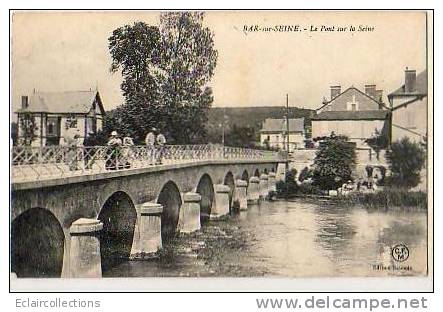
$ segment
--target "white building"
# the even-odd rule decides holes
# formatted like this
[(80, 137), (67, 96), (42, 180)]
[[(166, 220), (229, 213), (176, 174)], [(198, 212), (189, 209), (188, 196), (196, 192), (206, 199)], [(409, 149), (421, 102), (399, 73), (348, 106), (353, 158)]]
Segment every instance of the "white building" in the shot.
[[(268, 145), (269, 147), (276, 148), (283, 150), (287, 150), (287, 124), (286, 119), (267, 118), (263, 123), (262, 128), (260, 131), (260, 141), (261, 145)], [(289, 119), (289, 151), (291, 152), (295, 149), (304, 147), (305, 132), (304, 129), (304, 118), (297, 118), (295, 119)]]
[(328, 101), (324, 101), (322, 106), (317, 110), (317, 114), (312, 119), (312, 138), (328, 136), (333, 132), (337, 135), (344, 135), (354, 142), (360, 147), (366, 146), (365, 140), (375, 135), (375, 133), (386, 133), (389, 128), (389, 112), (382, 102), (382, 91), (376, 89), (376, 85), (365, 85), (365, 93), (354, 87), (351, 87), (342, 92), (340, 86), (331, 86), (331, 99)]
[(392, 109), (392, 142), (402, 139), (403, 137), (407, 137), (414, 142), (422, 142), (426, 140), (427, 136), (427, 109), (428, 105), (427, 100), (427, 70), (423, 71), (417, 75), (415, 70), (410, 70), (406, 67), (405, 74), (405, 80), (402, 86), (388, 95), (391, 111)]
[(42, 92), (35, 92), (30, 95), (22, 95), (22, 107), (15, 112), (18, 116), (18, 138), (19, 142), (23, 140), (24, 136), (23, 124), (33, 123), (34, 137), (31, 143), (32, 146), (63, 145), (65, 141), (64, 138), (73, 137), (77, 134), (82, 142), (84, 138), (92, 134), (96, 133), (102, 129), (102, 119), (105, 113), (101, 99), (98, 91), (75, 91), (71, 92), (56, 92), (52, 93)]

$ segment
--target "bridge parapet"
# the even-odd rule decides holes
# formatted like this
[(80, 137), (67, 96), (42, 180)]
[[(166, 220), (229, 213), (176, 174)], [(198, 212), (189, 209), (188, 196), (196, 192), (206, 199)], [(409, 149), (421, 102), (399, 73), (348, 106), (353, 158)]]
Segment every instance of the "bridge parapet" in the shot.
[(28, 182), (96, 174), (114, 171), (145, 168), (162, 165), (194, 163), (212, 161), (229, 160), (233, 161), (240, 160), (248, 160), (283, 161), (282, 156), (276, 152), (253, 149), (231, 147), (207, 144), (209, 145), (171, 145), (159, 147), (139, 146), (120, 146), (116, 147), (106, 146), (80, 147), (58, 146), (49, 146), (39, 147), (21, 146), (13, 147), (12, 154), (12, 166), (11, 175), (13, 183)]

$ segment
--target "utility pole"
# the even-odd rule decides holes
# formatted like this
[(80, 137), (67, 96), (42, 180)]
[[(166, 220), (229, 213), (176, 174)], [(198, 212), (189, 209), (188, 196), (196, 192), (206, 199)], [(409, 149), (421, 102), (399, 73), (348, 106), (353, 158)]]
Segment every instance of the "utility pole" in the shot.
[(289, 124), (289, 105), (288, 94), (286, 94), (286, 125), (287, 143), (287, 155), (286, 168), (286, 172), (290, 171), (289, 170), (289, 148), (290, 144), (289, 133), (290, 129)]
[(222, 127), (222, 144), (224, 147), (225, 143), (225, 131), (226, 115), (226, 109), (224, 106), (223, 110), (223, 114)]

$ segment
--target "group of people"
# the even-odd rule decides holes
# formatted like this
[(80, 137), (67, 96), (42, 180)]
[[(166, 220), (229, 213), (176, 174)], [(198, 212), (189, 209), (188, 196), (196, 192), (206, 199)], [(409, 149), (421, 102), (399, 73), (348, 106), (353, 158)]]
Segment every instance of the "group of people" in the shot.
[[(106, 162), (105, 166), (107, 170), (113, 170), (129, 168), (131, 167), (131, 163), (134, 158), (134, 150), (132, 147), (135, 145), (133, 139), (129, 136), (121, 137), (117, 131), (112, 131), (107, 143), (106, 158)], [(67, 147), (67, 152), (65, 158), (66, 163), (69, 167), (69, 171), (75, 171), (79, 169), (80, 161), (83, 160), (85, 169), (91, 169), (95, 160), (95, 144), (86, 144), (86, 138), (82, 148), (82, 145), (80, 135), (76, 133), (74, 136), (68, 136), (65, 138), (65, 143)], [(147, 149), (147, 156), (150, 165), (161, 164), (164, 151), (164, 146), (166, 143), (166, 137), (155, 128), (151, 128), (145, 138), (145, 142)]]
[[(125, 136), (122, 140), (116, 131), (112, 131), (109, 139), (106, 145), (109, 147), (106, 162), (106, 169), (111, 170), (130, 168), (133, 156), (131, 147), (134, 146), (133, 139), (129, 136)], [(152, 128), (145, 138), (145, 143), (148, 149), (148, 156), (151, 165), (162, 163), (163, 147), (166, 143), (166, 139), (164, 135), (158, 132), (157, 128)]]

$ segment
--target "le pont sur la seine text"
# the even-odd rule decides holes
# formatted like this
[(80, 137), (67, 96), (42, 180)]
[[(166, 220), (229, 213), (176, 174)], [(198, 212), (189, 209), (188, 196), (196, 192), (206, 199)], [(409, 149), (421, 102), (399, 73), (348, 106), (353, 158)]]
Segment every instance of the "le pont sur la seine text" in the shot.
[(313, 25), (305, 26), (296, 24), (294, 25), (272, 25), (268, 26), (260, 25), (243, 25), (243, 32), (248, 33), (257, 33), (262, 32), (269, 33), (276, 32), (274, 33), (283, 32), (321, 32), (325, 33), (340, 32), (372, 32), (375, 30), (375, 26), (363, 25), (351, 25), (347, 26), (331, 25)]

